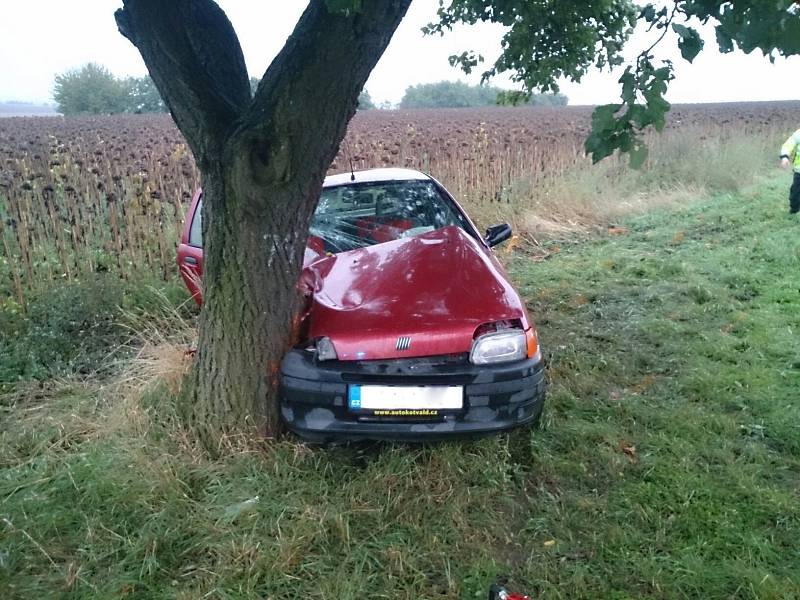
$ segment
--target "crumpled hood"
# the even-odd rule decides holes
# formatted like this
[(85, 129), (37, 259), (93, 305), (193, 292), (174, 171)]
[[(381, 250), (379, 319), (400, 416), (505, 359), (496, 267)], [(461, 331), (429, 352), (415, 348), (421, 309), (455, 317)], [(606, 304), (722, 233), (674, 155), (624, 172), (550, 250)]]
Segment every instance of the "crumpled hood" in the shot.
[[(499, 265), (475, 240), (459, 227), (449, 226), (426, 234), (376, 245), (319, 259), (308, 264), (303, 273), (303, 287), (311, 294), (308, 317), (310, 338), (329, 336), (333, 342), (340, 360), (363, 360), (414, 357), (469, 352), (476, 327), (487, 322), (519, 318), (525, 328), (529, 327), (523, 304)], [(409, 348), (397, 350), (399, 337), (410, 337)]]

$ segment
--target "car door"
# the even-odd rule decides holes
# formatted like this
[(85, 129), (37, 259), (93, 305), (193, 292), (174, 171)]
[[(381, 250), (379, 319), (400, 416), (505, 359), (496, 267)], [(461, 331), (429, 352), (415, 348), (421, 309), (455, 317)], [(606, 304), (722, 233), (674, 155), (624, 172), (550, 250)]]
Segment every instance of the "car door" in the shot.
[(177, 253), (177, 260), (181, 276), (184, 280), (193, 298), (198, 304), (202, 304), (202, 284), (203, 262), (202, 237), (202, 190), (198, 189), (195, 193), (187, 213), (181, 238)]

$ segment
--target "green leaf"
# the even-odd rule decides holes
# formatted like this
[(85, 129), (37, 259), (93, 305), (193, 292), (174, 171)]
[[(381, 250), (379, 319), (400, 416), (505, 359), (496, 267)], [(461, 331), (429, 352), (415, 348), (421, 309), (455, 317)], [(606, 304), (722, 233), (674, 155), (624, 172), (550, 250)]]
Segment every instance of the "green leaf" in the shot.
[(465, 51), (458, 55), (451, 55), (448, 59), (450, 66), (455, 67), (459, 66), (465, 74), (471, 74), (473, 69), (484, 60), (483, 56), (470, 51)]
[(717, 26), (715, 29), (716, 33), (716, 39), (719, 49), (721, 53), (731, 53), (734, 49), (734, 45), (733, 41), (729, 35), (723, 30), (721, 26)]
[(615, 115), (620, 109), (623, 106), (619, 104), (608, 104), (606, 105), (598, 106), (594, 111), (592, 115), (592, 132), (612, 130), (616, 129), (616, 122)]
[(647, 4), (641, 11), (639, 17), (650, 23), (652, 23), (656, 18), (656, 10), (653, 4)]
[(673, 23), (672, 28), (680, 37), (678, 45), (684, 59), (691, 63), (703, 48), (704, 42), (697, 31), (691, 27), (687, 27), (681, 24)]
[(591, 155), (594, 164), (609, 156), (614, 152), (615, 148), (608, 140), (599, 135), (592, 133), (587, 138), (584, 146), (587, 154)]
[(640, 104), (634, 104), (629, 107), (626, 117), (629, 121), (635, 125), (638, 129), (642, 129), (653, 122), (648, 112), (647, 107)]
[(626, 117), (617, 117), (616, 113), (623, 107), (619, 104), (608, 104), (596, 108), (592, 115), (592, 130), (584, 145), (585, 152), (591, 156), (594, 164), (610, 155), (625, 142), (625, 137), (630, 135), (624, 130), (627, 125)]
[(630, 152), (633, 148), (636, 140), (635, 135), (631, 129), (629, 124), (626, 124), (627, 126), (625, 131), (620, 134), (616, 137), (616, 144), (621, 152), (626, 153)]

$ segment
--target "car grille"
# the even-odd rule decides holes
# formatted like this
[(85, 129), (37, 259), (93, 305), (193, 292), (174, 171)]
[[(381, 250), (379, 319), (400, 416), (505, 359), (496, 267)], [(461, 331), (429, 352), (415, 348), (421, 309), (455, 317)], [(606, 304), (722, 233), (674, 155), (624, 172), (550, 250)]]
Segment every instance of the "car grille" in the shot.
[(337, 363), (337, 369), (341, 374), (342, 380), (346, 382), (377, 383), (419, 385), (434, 384), (441, 383), (442, 378), (448, 378), (448, 382), (456, 385), (470, 383), (474, 375), (466, 374), (458, 378), (459, 367), (468, 365), (468, 353), (459, 354), (402, 359), (364, 361), (342, 361)]

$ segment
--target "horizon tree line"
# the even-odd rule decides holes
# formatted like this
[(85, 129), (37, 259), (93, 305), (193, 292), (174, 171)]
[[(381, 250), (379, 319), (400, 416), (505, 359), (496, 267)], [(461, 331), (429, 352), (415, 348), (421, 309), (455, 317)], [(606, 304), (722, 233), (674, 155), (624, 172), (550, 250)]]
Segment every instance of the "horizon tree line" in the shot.
[[(104, 66), (98, 63), (92, 62), (56, 75), (54, 83), (53, 95), (58, 111), (65, 115), (81, 114), (166, 113), (167, 108), (150, 76), (119, 78)], [(408, 86), (401, 101), (396, 105), (388, 101), (376, 103), (365, 88), (358, 99), (358, 110), (428, 108), (486, 107), (510, 103), (505, 100), (506, 89), (485, 85), (472, 85), (459, 81), (442, 80), (434, 83), (424, 83)], [(521, 102), (512, 103), (536, 106), (566, 106), (569, 100), (563, 94), (535, 94)], [(251, 94), (256, 92), (260, 78), (250, 77)]]

